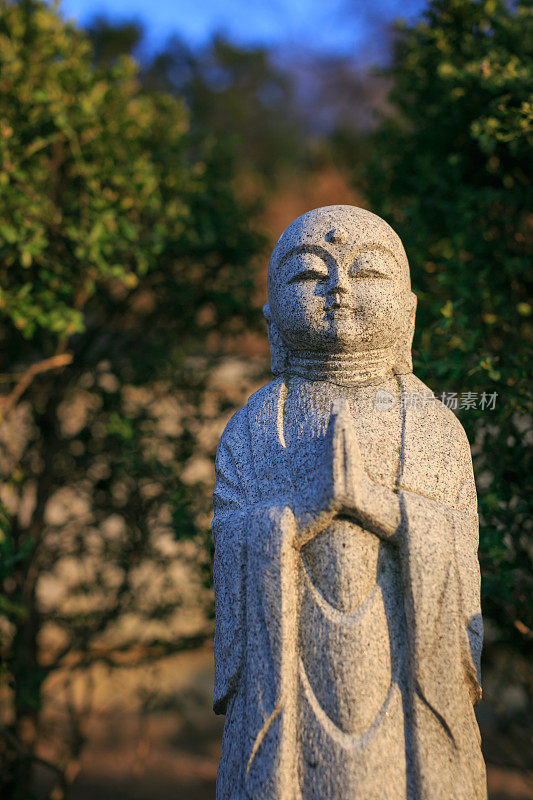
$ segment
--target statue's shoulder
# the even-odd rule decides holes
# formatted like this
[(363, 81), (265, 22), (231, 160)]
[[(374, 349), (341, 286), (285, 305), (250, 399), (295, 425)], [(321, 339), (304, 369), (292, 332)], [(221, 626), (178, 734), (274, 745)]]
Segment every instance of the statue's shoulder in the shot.
[(224, 445), (231, 447), (232, 444), (242, 438), (247, 426), (247, 414), (246, 405), (245, 405), (234, 413), (227, 423), (224, 429), (219, 442), (219, 449)]
[[(463, 426), (454, 412), (436, 397), (431, 402), (431, 416), (430, 420), (432, 425), (437, 427), (441, 439), (447, 443), (447, 447), (451, 449), (470, 452), (470, 446)], [(430, 408), (423, 400), (433, 395), (432, 390), (413, 374), (402, 376), (403, 388), (407, 394), (419, 396), (418, 407)]]
[(264, 412), (268, 412), (273, 405), (277, 406), (281, 389), (285, 385), (283, 377), (276, 377), (251, 395), (245, 407), (248, 411), (249, 415), (255, 415)]
[(280, 390), (283, 383), (283, 378), (276, 378), (252, 394), (245, 405), (241, 408), (231, 417), (226, 426), (221, 437), (219, 447), (223, 445), (233, 448), (249, 438), (249, 424), (261, 416), (267, 415), (272, 407), (277, 406)]

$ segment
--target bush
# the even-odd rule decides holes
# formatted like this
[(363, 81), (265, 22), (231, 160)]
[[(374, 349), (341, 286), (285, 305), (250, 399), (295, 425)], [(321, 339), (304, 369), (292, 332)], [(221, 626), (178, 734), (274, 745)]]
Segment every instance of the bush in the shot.
[[(2, 671), (12, 691), (11, 724), (4, 728), (1, 748), (2, 796), (28, 799), (31, 763), (39, 728), (42, 684), (49, 673), (64, 664), (88, 665), (95, 658), (94, 647), (125, 613), (160, 622), (157, 635), (145, 630), (143, 658), (150, 658), (154, 641), (179, 606), (180, 595), (167, 573), (176, 552), (158, 546), (153, 535), (191, 539), (198, 544), (193, 561), (202, 563), (206, 524), (198, 522), (199, 494), (180, 481), (180, 467), (195, 447), (191, 419), (202, 384), (201, 364), (219, 351), (224, 332), (237, 333), (250, 318), (252, 278), (249, 263), (261, 242), (248, 228), (247, 213), (231, 191), (232, 166), (221, 143), (189, 136), (187, 111), (179, 98), (140, 89), (135, 62), (125, 56), (98, 68), (87, 36), (61, 18), (58, 8), (36, 0), (0, 0), (0, 321), (0, 475), (0, 547), (3, 560), (0, 598)], [(43, 574), (52, 579), (66, 557), (81, 566), (69, 585), (68, 600), (55, 604), (39, 590)], [(43, 632), (48, 624), (55, 628), (55, 646), (43, 656)], [(197, 640), (177, 641), (162, 637), (157, 652), (188, 646)], [(175, 419), (166, 430), (161, 423), (161, 403), (171, 403)], [(64, 497), (64, 520), (52, 519), (50, 500)], [(72, 735), (76, 758), (84, 739)], [(54, 797), (61, 794), (64, 778), (60, 776)]]

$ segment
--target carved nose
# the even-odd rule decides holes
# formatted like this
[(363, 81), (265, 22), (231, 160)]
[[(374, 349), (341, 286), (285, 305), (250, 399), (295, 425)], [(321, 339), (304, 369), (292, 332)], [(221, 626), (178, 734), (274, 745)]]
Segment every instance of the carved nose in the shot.
[(326, 308), (336, 308), (340, 307), (342, 300), (342, 296), (346, 294), (347, 290), (344, 286), (340, 285), (331, 288), (327, 293)]

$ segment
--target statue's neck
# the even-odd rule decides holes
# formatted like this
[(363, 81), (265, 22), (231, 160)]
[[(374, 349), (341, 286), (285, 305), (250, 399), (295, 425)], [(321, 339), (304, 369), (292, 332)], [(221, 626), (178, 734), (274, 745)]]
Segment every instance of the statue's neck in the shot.
[(315, 381), (327, 381), (335, 384), (349, 386), (360, 386), (373, 385), (394, 374), (395, 352), (389, 348), (378, 349), (349, 353), (331, 353), (304, 351), (290, 352), (287, 366), (285, 372), (287, 376), (296, 376)]

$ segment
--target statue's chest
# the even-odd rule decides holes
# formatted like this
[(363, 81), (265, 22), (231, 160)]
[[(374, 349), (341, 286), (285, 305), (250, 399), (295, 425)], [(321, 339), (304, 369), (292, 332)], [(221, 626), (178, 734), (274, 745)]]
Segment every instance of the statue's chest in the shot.
[[(284, 411), (284, 432), (293, 484), (296, 490), (308, 480), (316, 451), (323, 447), (322, 441), (328, 425), (333, 401), (342, 398), (349, 406), (366, 472), (374, 482), (394, 488), (398, 472), (401, 440), (401, 420), (398, 413), (380, 410), (376, 403), (376, 390), (373, 386), (362, 389), (346, 389), (326, 384), (315, 386), (289, 385)], [(335, 518), (329, 526), (303, 548), (302, 557), (309, 577), (325, 599), (339, 611), (350, 612), (360, 605), (375, 586), (378, 580), (387, 581), (387, 562), (392, 556), (375, 535), (365, 530), (351, 520)]]
[(289, 382), (283, 413), (283, 425), (285, 444), (289, 458), (289, 466), (293, 484), (297, 487), (305, 484), (312, 464), (325, 436), (331, 413), (331, 407), (334, 401), (341, 399), (347, 402), (359, 444), (364, 468), (372, 481), (392, 488), (396, 486), (400, 460), (402, 427), (399, 398), (396, 383), (392, 381), (385, 389), (396, 399), (391, 408), (383, 407), (376, 387), (351, 388), (316, 382), (315, 383)]

